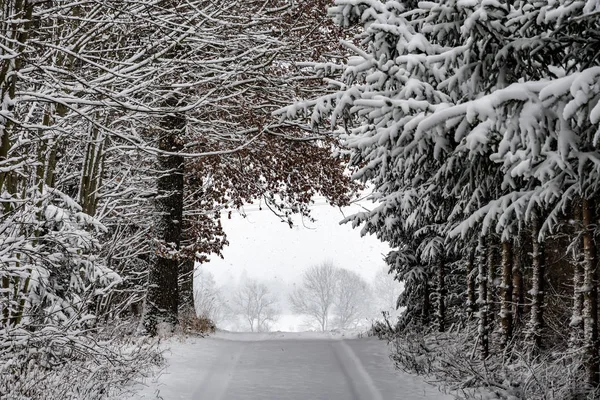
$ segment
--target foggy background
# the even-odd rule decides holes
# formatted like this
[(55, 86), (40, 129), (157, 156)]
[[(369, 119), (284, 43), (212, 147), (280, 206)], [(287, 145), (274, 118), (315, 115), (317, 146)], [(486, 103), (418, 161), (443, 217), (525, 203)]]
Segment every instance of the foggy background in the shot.
[[(206, 313), (202, 308), (216, 309), (212, 316), (218, 328), (235, 331), (251, 331), (249, 322), (245, 321), (234, 301), (239, 292), (250, 282), (266, 287), (270, 299), (274, 299), (277, 314), (267, 330), (276, 331), (291, 331), (320, 330), (314, 323), (310, 323), (311, 318), (294, 312), (290, 299), (291, 293), (302, 285), (304, 273), (312, 267), (325, 263), (356, 273), (368, 287), (368, 293), (360, 295), (364, 316), (356, 327), (342, 329), (360, 329), (370, 325), (370, 321), (380, 317), (383, 310), (395, 314), (395, 300), (401, 289), (401, 284), (389, 277), (383, 258), (390, 248), (372, 236), (360, 237), (360, 229), (352, 229), (350, 224), (339, 225), (344, 217), (360, 211), (371, 204), (366, 202), (341, 209), (329, 206), (322, 198), (317, 198), (312, 210), (313, 221), (295, 215), (292, 229), (266, 208), (260, 210), (258, 204), (252, 204), (245, 207), (243, 211), (247, 216), (234, 212), (229, 220), (225, 214), (222, 220), (230, 245), (223, 250), (223, 259), (213, 255), (210, 262), (197, 266), (195, 282), (196, 297), (212, 304), (197, 304), (197, 313)], [(328, 330), (341, 328), (332, 323)]]

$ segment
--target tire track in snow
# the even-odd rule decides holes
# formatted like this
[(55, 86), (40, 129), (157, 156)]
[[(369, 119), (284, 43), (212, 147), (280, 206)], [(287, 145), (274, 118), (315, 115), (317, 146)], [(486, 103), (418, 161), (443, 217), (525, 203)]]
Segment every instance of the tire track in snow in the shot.
[(224, 400), (226, 392), (229, 387), (237, 365), (240, 358), (246, 347), (243, 343), (237, 343), (226, 349), (230, 350), (235, 346), (235, 351), (224, 351), (217, 361), (213, 364), (210, 372), (199, 384), (192, 398), (196, 400)]
[(384, 399), (360, 360), (344, 340), (340, 340), (332, 343), (334, 349), (334, 353), (340, 365), (340, 367), (352, 388), (354, 396), (354, 400), (382, 400)]

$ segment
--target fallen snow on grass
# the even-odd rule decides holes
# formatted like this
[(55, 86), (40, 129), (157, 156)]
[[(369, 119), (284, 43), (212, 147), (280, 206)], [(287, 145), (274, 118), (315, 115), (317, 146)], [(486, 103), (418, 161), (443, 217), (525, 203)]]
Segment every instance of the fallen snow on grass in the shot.
[(454, 398), (443, 394), (417, 377), (394, 370), (386, 343), (374, 338), (350, 338), (342, 333), (318, 333), (314, 332), (294, 333), (283, 332), (265, 333), (241, 333), (219, 332), (211, 337), (178, 341), (172, 338), (166, 345), (170, 348), (165, 355), (169, 365), (152, 379), (138, 386), (132, 400), (151, 399), (175, 400), (180, 399), (207, 400), (419, 400), (423, 399), (444, 400)]

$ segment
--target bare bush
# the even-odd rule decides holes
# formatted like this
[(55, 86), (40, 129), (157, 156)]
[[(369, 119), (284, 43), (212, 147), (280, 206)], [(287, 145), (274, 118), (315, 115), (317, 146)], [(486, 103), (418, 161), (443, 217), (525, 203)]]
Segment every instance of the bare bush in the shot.
[(198, 316), (192, 313), (185, 314), (180, 312), (179, 319), (179, 325), (184, 333), (191, 333), (203, 335), (210, 333), (214, 333), (216, 330), (216, 324), (209, 318), (205, 316)]
[(58, 399), (68, 400), (73, 399), (99, 400), (112, 396), (122, 397), (123, 391), (127, 391), (127, 384), (149, 375), (152, 368), (161, 365), (164, 360), (154, 341), (146, 337), (136, 337), (130, 334), (135, 327), (131, 324), (110, 327), (96, 333), (84, 332), (75, 333), (63, 329), (48, 327), (35, 332), (20, 329), (4, 330), (2, 334), (4, 340), (0, 341), (0, 399), (29, 399), (33, 400)]

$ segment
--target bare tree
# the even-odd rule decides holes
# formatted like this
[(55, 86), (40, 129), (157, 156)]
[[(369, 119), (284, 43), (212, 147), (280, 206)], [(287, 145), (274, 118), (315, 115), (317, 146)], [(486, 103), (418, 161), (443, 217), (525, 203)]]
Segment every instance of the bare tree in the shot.
[(278, 301), (265, 284), (252, 280), (248, 280), (239, 287), (233, 298), (233, 303), (235, 310), (248, 324), (250, 331), (255, 332), (268, 332), (271, 328), (271, 324), (278, 319), (279, 313), (277, 306)]
[(290, 296), (290, 300), (294, 311), (301, 314), (305, 314), (316, 322), (322, 331), (326, 331), (329, 327), (329, 322), (335, 299), (336, 284), (338, 277), (338, 269), (330, 262), (326, 262), (312, 267), (304, 273), (301, 286), (295, 289)]
[(207, 271), (202, 268), (198, 268), (195, 272), (194, 281), (194, 297), (195, 311), (198, 316), (210, 319), (214, 324), (218, 326), (231, 318), (232, 310), (223, 295), (222, 288), (217, 286), (214, 276), (211, 272)]
[(398, 299), (403, 289), (403, 284), (395, 280), (393, 276), (389, 274), (389, 268), (384, 265), (376, 274), (372, 283), (372, 290), (374, 305), (376, 309), (376, 313), (380, 316), (382, 311), (394, 316), (398, 314), (397, 307)]
[(341, 329), (356, 328), (360, 323), (360, 321), (368, 316), (368, 309), (371, 302), (371, 295), (369, 285), (361, 276), (354, 272), (346, 269), (337, 269), (337, 279), (335, 287), (335, 292), (333, 304), (335, 327)]
[(304, 273), (301, 285), (294, 290), (290, 296), (293, 312), (306, 315), (311, 323), (315, 325), (323, 332), (333, 328), (345, 329), (357, 326), (362, 318), (367, 317), (369, 313), (368, 309), (371, 302), (371, 297), (369, 285), (359, 274), (345, 269), (336, 267), (332, 262), (327, 261), (312, 267)]

